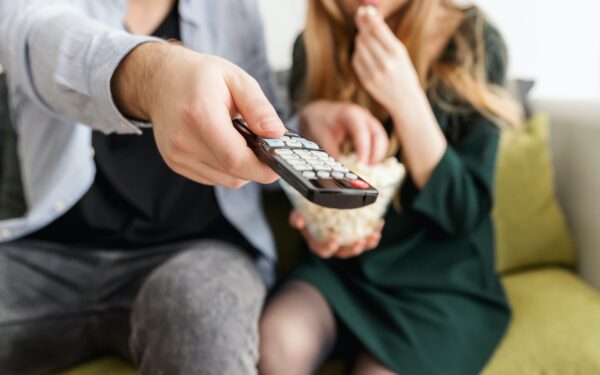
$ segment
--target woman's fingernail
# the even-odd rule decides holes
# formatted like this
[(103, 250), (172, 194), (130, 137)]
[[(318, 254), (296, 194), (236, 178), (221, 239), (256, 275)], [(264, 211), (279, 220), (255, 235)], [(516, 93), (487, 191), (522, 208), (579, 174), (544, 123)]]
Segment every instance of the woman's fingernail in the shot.
[(359, 16), (363, 16), (364, 15), (368, 12), (366, 8), (368, 7), (364, 6), (360, 6), (357, 11), (357, 15)]
[(378, 12), (376, 8), (371, 5), (367, 5), (365, 11), (365, 12), (371, 16), (377, 16), (378, 14)]

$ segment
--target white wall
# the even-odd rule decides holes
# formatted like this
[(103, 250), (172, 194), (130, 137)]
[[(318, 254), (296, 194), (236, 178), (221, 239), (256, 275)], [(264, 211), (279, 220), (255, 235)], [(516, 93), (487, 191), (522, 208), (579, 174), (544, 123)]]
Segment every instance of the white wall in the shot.
[(286, 69), (291, 63), (291, 58), (293, 42), (304, 26), (305, 16), (305, 0), (258, 0), (263, 14), (267, 39), (269, 56), (272, 64), (275, 69)]
[[(506, 37), (511, 55), (511, 75), (515, 77), (535, 79), (536, 86), (533, 96), (540, 97), (591, 99), (600, 99), (600, 22), (596, 20), (600, 15), (600, 0), (594, 0), (493, 0), (478, 0), (477, 2), (497, 24)], [(305, 14), (305, 0), (258, 0), (265, 16), (269, 53), (272, 63), (278, 69), (287, 67), (290, 62), (292, 42), (303, 26)]]
[(600, 23), (597, 19), (600, 14), (600, 1), (596, 0), (479, 0), (478, 3), (498, 25), (504, 34), (510, 49), (512, 75), (518, 77), (531, 77), (537, 81), (534, 95), (543, 97), (564, 98), (600, 98)]

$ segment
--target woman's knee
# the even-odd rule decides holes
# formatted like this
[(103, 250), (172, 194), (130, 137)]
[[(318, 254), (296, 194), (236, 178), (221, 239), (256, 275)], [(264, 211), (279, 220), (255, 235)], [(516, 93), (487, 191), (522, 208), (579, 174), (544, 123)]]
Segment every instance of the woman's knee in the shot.
[(260, 350), (260, 369), (262, 374), (309, 374), (322, 361), (329, 351), (335, 339), (335, 321), (329, 308), (320, 295), (315, 295), (314, 291), (299, 285), (295, 285), (283, 288), (266, 308), (260, 323), (260, 335), (261, 339)]

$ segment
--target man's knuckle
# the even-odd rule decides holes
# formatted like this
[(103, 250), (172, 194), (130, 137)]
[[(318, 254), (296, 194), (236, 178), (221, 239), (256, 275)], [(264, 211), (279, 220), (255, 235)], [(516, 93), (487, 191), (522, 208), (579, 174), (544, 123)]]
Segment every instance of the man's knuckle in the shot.
[(171, 157), (177, 157), (181, 153), (185, 152), (188, 148), (187, 144), (187, 140), (185, 136), (184, 136), (182, 132), (174, 132), (169, 138), (169, 148), (171, 151)]
[(239, 189), (245, 185), (245, 182), (241, 180), (228, 180), (225, 185), (227, 188), (236, 190)]
[(241, 164), (241, 158), (237, 152), (230, 151), (225, 153), (222, 159), (222, 165), (225, 171), (225, 172), (230, 173), (236, 172), (239, 168)]

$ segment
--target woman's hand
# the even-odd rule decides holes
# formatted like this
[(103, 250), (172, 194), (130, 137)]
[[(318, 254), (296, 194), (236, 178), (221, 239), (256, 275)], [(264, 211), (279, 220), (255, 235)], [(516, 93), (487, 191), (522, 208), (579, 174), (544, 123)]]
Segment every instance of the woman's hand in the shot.
[(363, 87), (382, 105), (391, 113), (406, 108), (410, 108), (409, 100), (417, 93), (423, 93), (418, 77), (407, 50), (403, 44), (395, 35), (375, 9), (368, 7), (361, 7), (354, 18), (359, 32), (355, 42), (355, 50), (352, 60), (353, 67)]
[(386, 155), (389, 144), (388, 137), (382, 124), (367, 110), (361, 106), (350, 103), (319, 100), (306, 105), (300, 112), (301, 132), (304, 136), (317, 142), (334, 158), (338, 158), (341, 153), (341, 147), (345, 140), (351, 139), (361, 162), (373, 164), (380, 162)]
[(447, 142), (437, 122), (425, 93), (420, 84), (418, 76), (405, 47), (397, 38), (378, 13), (361, 7), (362, 11), (357, 12), (356, 21), (359, 33), (356, 39), (356, 47), (352, 62), (355, 71), (362, 85), (390, 114), (395, 128), (395, 132), (403, 151), (403, 161), (417, 187), (422, 188), (426, 185), (434, 169), (442, 158), (447, 146)]
[(290, 213), (289, 222), (292, 227), (300, 231), (306, 240), (312, 252), (324, 259), (334, 257), (342, 259), (346, 259), (358, 256), (367, 251), (375, 249), (379, 244), (381, 237), (381, 232), (385, 223), (382, 219), (372, 234), (350, 245), (344, 246), (340, 246), (340, 239), (334, 236), (325, 242), (317, 241), (309, 232), (306, 226), (306, 222), (303, 216), (294, 210)]

